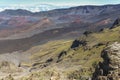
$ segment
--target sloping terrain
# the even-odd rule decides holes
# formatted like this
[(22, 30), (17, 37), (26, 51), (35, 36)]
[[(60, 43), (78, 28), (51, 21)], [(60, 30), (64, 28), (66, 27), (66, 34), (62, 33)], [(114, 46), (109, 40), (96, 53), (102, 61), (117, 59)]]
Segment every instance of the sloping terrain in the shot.
[[(82, 31), (88, 30), (97, 31), (98, 31), (103, 28), (108, 27), (112, 27), (110, 26), (114, 21), (120, 14), (120, 6), (119, 4), (117, 5), (112, 5), (94, 6), (82, 6), (74, 7), (66, 9), (58, 9), (49, 11), (39, 12), (33, 13), (29, 11), (20, 9), (16, 10), (6, 10), (2, 12), (0, 12), (0, 40), (10, 39), (18, 39), (23, 38), (30, 37), (34, 35), (42, 32), (47, 31), (54, 29), (61, 29), (65, 28), (67, 29), (72, 28), (78, 26), (81, 31), (82, 32), (80, 33), (78, 32), (80, 31), (74, 30), (74, 32), (77, 34), (73, 36), (75, 36), (80, 35), (79, 34), (83, 33)], [(69, 38), (73, 38), (74, 37), (70, 35), (68, 35)], [(49, 25), (46, 20), (44, 23), (45, 19), (49, 20)], [(66, 35), (71, 33), (72, 31), (69, 31), (69, 32), (64, 35)], [(86, 26), (82, 25), (84, 24), (89, 24)], [(42, 25), (45, 23), (47, 23), (46, 25)]]
[[(46, 42), (50, 40), (54, 40), (63, 38), (63, 39), (68, 37), (68, 39), (71, 39), (67, 36), (69, 35), (73, 36), (73, 38), (76, 33), (73, 31), (75, 30), (79, 31), (82, 30), (77, 27), (72, 28), (74, 27), (71, 28), (66, 28), (54, 29), (47, 31), (42, 32), (42, 33), (37, 34), (31, 37), (19, 39), (7, 40), (0, 40), (0, 52), (3, 53), (12, 52), (22, 50), (23, 51), (28, 49), (32, 47), (33, 46), (41, 44)], [(81, 33), (80, 31), (79, 33)], [(77, 36), (79, 36), (78, 34)], [(69, 33), (70, 32), (72, 33)], [(65, 35), (66, 34), (68, 35)]]
[[(2, 79), (2, 77), (6, 79), (7, 78), (12, 78), (12, 77), (17, 80), (40, 80), (78, 80), (91, 79), (92, 76), (98, 63), (103, 60), (101, 57), (101, 53), (105, 47), (106, 48), (109, 45), (113, 44), (115, 42), (120, 42), (120, 34), (119, 36), (120, 30), (120, 26), (117, 25), (117, 27), (110, 29), (107, 28), (102, 30), (102, 31), (94, 33), (88, 33), (87, 35), (83, 35), (77, 39), (73, 41), (71, 40), (65, 40), (53, 41), (49, 41), (48, 43), (41, 45), (34, 46), (32, 47), (28, 50), (23, 53), (26, 55), (29, 54), (27, 60), (22, 60), (19, 62), (18, 69), (23, 69), (18, 71), (20, 71), (20, 72), (13, 70), (14, 73), (10, 72), (6, 72), (2, 71), (2, 73), (6, 73), (6, 78), (3, 76), (1, 76)], [(14, 64), (16, 64), (12, 61), (11, 59), (11, 63)], [(18, 52), (22, 54), (23, 52)], [(1, 70), (5, 70), (3, 69), (1, 67)], [(4, 63), (4, 65), (6, 64), (8, 63)], [(8, 69), (12, 70), (11, 68)], [(9, 75), (10, 74), (12, 75)]]
[(120, 16), (119, 7), (120, 5), (106, 5), (102, 6), (82, 6), (74, 7), (66, 9), (60, 9), (48, 11), (33, 13), (26, 10), (20, 10), (22, 9), (16, 10), (6, 10), (0, 13), (0, 53), (7, 53), (16, 51), (20, 50), (24, 51), (28, 49), (37, 44), (45, 43), (45, 42), (54, 40), (63, 39), (73, 39), (78, 37), (84, 33), (86, 31), (97, 32), (101, 30), (102, 29), (111, 27), (115, 19)]
[[(101, 52), (108, 46), (114, 43), (115, 42), (120, 42), (120, 21), (119, 17), (120, 13), (120, 5), (106, 5), (102, 6), (83, 6), (75, 7), (67, 9), (60, 9), (48, 11), (34, 13), (24, 10), (7, 10), (0, 13), (0, 78), (3, 80), (58, 80), (83, 80), (90, 79), (93, 77), (93, 73), (95, 74), (95, 70), (99, 62), (101, 61), (105, 62), (106, 61), (101, 58)], [(72, 39), (78, 37), (78, 36), (80, 37), (75, 40)], [(97, 75), (97, 77), (101, 76), (104, 76), (103, 75)], [(117, 17), (118, 19), (114, 22), (114, 21)]]

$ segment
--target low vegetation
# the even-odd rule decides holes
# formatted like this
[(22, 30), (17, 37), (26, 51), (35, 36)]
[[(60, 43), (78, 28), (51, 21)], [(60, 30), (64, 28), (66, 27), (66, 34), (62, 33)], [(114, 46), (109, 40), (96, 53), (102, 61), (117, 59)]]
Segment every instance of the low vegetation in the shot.
[[(115, 27), (117, 28), (109, 29), (104, 29), (103, 31), (96, 33), (92, 33), (85, 35), (82, 36), (78, 39), (79, 43), (77, 46), (73, 47), (71, 47), (74, 43), (75, 45), (74, 41), (70, 40), (66, 40), (52, 41), (40, 46), (39, 45), (31, 48), (31, 49), (27, 51), (33, 51), (31, 56), (29, 57), (31, 61), (29, 62), (30, 66), (26, 66), (30, 68), (30, 74), (27, 76), (22, 77), (20, 80), (85, 80), (91, 77), (95, 70), (95, 68), (99, 61), (102, 61), (101, 54), (102, 50), (107, 46), (113, 43), (114, 42), (120, 42), (120, 27)], [(35, 50), (34, 52), (33, 50)]]

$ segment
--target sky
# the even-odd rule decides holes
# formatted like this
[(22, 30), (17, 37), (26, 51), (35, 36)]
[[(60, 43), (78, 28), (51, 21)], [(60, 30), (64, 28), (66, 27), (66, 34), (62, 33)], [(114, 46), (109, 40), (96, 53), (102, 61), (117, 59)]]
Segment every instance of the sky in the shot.
[(5, 10), (8, 9), (23, 9), (28, 10), (34, 12), (45, 11), (61, 8), (67, 8), (75, 6), (91, 5), (99, 5), (114, 4), (120, 4), (120, 0), (0, 0), (0, 12)]
[(86, 5), (98, 5), (113, 4), (120, 4), (120, 0), (0, 0), (0, 6), (16, 5), (23, 5), (27, 6), (32, 5), (47, 4), (59, 5), (60, 6), (61, 5), (62, 6), (66, 5), (71, 6)]

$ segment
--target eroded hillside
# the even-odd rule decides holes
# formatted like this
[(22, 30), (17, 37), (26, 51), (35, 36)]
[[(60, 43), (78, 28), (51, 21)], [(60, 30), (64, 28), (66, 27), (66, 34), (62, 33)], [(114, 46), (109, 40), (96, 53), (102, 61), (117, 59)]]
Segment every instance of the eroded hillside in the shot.
[[(92, 76), (95, 71), (95, 69), (100, 61), (104, 61), (103, 60), (101, 57), (101, 53), (103, 50), (103, 49), (112, 44), (115, 42), (120, 42), (120, 26), (117, 26), (117, 27), (110, 29), (107, 28), (102, 30), (101, 31), (96, 33), (88, 32), (87, 34), (85, 33), (84, 35), (73, 41), (74, 40), (63, 40), (51, 41), (45, 44), (41, 45), (34, 46), (32, 47), (28, 50), (24, 52), (18, 52), (18, 53), (26, 55), (28, 59), (24, 59), (24, 56), (20, 57), (23, 59), (19, 59), (19, 61), (16, 65), (14, 61), (15, 60), (8, 59), (7, 61), (3, 62), (1, 62), (1, 66), (0, 68), (1, 72), (0, 75), (3, 80), (5, 80), (10, 77), (12, 80), (16, 79), (14, 80), (82, 80), (91, 79)], [(9, 63), (7, 62), (11, 61), (11, 63)], [(9, 68), (8, 66), (9, 64)], [(11, 73), (10, 71), (11, 69)]]

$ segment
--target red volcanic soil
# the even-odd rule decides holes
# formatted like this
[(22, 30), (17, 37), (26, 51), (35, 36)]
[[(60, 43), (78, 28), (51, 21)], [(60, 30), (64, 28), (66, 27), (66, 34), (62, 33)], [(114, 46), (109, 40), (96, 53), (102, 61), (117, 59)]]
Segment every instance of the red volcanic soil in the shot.
[(104, 25), (108, 24), (112, 22), (111, 19), (107, 19), (103, 20), (97, 23), (96, 25)]
[(80, 20), (82, 19), (77, 19), (72, 22), (74, 23), (81, 23), (84, 22)]
[(13, 30), (9, 29), (2, 29), (4, 30), (0, 30), (0, 38), (7, 37), (13, 34), (17, 34), (20, 30), (21, 29), (11, 29)]
[(41, 19), (40, 21), (38, 21), (30, 26), (28, 27), (29, 28), (23, 31), (27, 32), (37, 29), (41, 29), (41, 30), (47, 27), (50, 27), (48, 26), (55, 24), (52, 22), (53, 21), (47, 18), (45, 18)]
[(10, 29), (1, 29), (0, 32), (0, 37), (3, 37), (1, 38), (6, 37), (7, 37), (14, 34), (24, 33), (32, 31), (32, 30), (41, 29), (41, 30), (47, 27), (48, 27), (54, 23), (49, 19), (48, 18), (44, 18), (39, 21), (33, 23), (32, 21), (31, 23), (28, 21), (27, 20), (25, 17), (14, 17), (16, 18), (12, 18), (9, 22), (9, 25), (16, 26), (14, 28)]
[(8, 22), (8, 25), (18, 27), (25, 26), (31, 24), (31, 22), (26, 18), (28, 17), (15, 17), (11, 18)]

